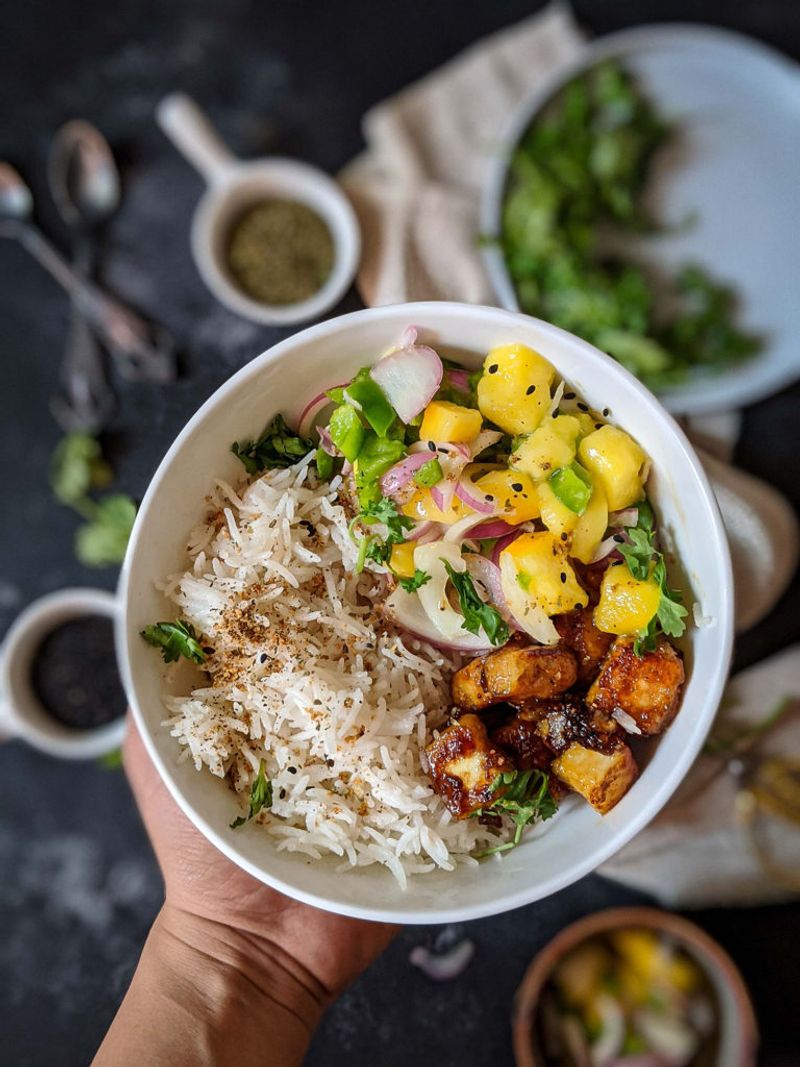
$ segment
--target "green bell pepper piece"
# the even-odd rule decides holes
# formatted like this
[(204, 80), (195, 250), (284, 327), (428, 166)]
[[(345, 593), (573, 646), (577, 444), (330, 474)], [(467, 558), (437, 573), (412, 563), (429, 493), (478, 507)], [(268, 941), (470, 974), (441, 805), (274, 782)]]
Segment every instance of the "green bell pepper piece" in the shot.
[(569, 466), (558, 469), (549, 477), (549, 483), (555, 496), (563, 505), (576, 514), (581, 515), (585, 512), (592, 494), (593, 488), (591, 478), (588, 472), (576, 462)]
[(388, 469), (405, 456), (407, 449), (401, 440), (379, 437), (374, 434), (368, 434), (359, 453), (355, 473), (355, 481), (361, 507), (365, 510), (382, 496), (379, 479)]
[(319, 478), (323, 481), (329, 481), (333, 474), (335, 463), (334, 458), (321, 448), (317, 448), (315, 456), (315, 462)]
[(359, 454), (365, 438), (365, 431), (358, 414), (349, 404), (344, 404), (334, 410), (330, 418), (329, 427), (330, 436), (334, 444), (351, 464), (355, 461)]
[(358, 408), (365, 419), (380, 437), (385, 436), (395, 419), (395, 413), (381, 387), (366, 374), (360, 372), (344, 390), (344, 398), (350, 401)]
[(431, 488), (440, 482), (444, 477), (441, 465), (437, 458), (433, 458), (421, 466), (415, 473), (413, 477), (414, 482), (419, 486), (423, 488)]

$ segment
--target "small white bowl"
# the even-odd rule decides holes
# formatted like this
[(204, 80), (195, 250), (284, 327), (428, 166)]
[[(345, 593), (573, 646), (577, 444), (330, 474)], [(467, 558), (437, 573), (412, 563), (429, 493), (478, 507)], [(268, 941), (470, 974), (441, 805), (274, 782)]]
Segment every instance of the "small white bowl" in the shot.
[[(733, 601), (729, 553), (717, 506), (705, 474), (685, 436), (655, 398), (621, 366), (580, 339), (538, 320), (494, 308), (439, 302), (375, 308), (340, 317), (306, 330), (266, 351), (223, 385), (190, 420), (161, 463), (141, 505), (121, 573), (118, 657), (131, 704), (147, 748), (169, 789), (188, 817), (226, 856), (259, 879), (290, 896), (333, 911), (369, 919), (413, 923), (462, 921), (507, 910), (551, 894), (592, 871), (630, 840), (663, 806), (696, 758), (712, 721), (727, 677), (732, 639)], [(419, 327), (427, 343), (475, 368), (492, 346), (515, 341), (535, 347), (596, 409), (611, 408), (611, 419), (632, 433), (654, 460), (651, 488), (666, 543), (677, 550), (686, 583), (710, 624), (689, 630), (685, 643), (687, 682), (681, 711), (665, 735), (649, 751), (640, 779), (612, 812), (604, 817), (574, 798), (532, 839), (500, 859), (414, 877), (404, 893), (385, 869), (374, 866), (339, 874), (338, 860), (311, 862), (308, 858), (277, 851), (271, 838), (252, 826), (233, 832), (228, 825), (239, 809), (224, 781), (196, 771), (190, 760), (178, 763), (179, 745), (164, 726), (165, 668), (160, 656), (140, 639), (139, 631), (154, 620), (175, 615), (155, 586), (168, 575), (186, 570), (186, 536), (203, 514), (204, 499), (215, 478), (233, 481), (241, 476), (241, 465), (230, 452), (231, 441), (259, 433), (276, 412), (296, 421), (308, 397), (376, 360), (410, 324)]]
[(85, 730), (71, 729), (55, 720), (43, 706), (34, 691), (31, 681), (31, 670), (38, 648), (45, 637), (61, 625), (73, 619), (96, 615), (105, 616), (115, 622), (117, 613), (117, 600), (113, 594), (99, 589), (73, 588), (47, 595), (31, 603), (16, 619), (9, 630), (0, 649), (0, 731), (10, 737), (19, 737), (46, 754), (65, 759), (92, 759), (106, 754), (121, 746), (125, 729), (124, 709), (120, 709), (120, 717), (106, 725)]
[[(244, 162), (232, 156), (195, 103), (184, 94), (172, 94), (163, 100), (157, 110), (157, 120), (166, 134), (206, 180), (208, 187), (195, 212), (191, 232), (191, 247), (196, 265), (205, 283), (215, 296), (232, 311), (261, 324), (270, 325), (296, 324), (318, 318), (338, 302), (351, 284), (358, 266), (361, 244), (359, 226), (351, 204), (337, 183), (321, 170), (300, 161), (277, 157)], [(302, 202), (316, 212), (327, 223), (334, 245), (334, 265), (325, 283), (309, 299), (286, 305), (268, 305), (250, 298), (234, 282), (226, 264), (226, 245), (232, 224), (246, 208), (271, 197)]]

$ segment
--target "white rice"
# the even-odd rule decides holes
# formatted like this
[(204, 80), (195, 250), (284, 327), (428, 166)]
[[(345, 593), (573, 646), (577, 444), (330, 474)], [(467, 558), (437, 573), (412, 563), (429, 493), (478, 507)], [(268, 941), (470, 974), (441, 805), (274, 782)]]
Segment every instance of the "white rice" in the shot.
[(356, 548), (348, 533), (348, 516), (340, 500), (340, 479), (318, 485), (308, 459), (294, 468), (266, 473), (240, 492), (219, 481), (210, 499), (210, 518), (189, 536), (190, 569), (166, 582), (165, 591), (214, 652), (207, 660), (212, 679), (186, 696), (166, 698), (171, 732), (197, 767), (228, 778), (246, 809), (252, 777), (263, 757), (273, 789), (273, 805), (235, 833), (267, 832), (279, 848), (313, 857), (338, 856), (342, 871), (380, 862), (405, 886), (409, 875), (476, 862), (469, 853), (499, 842), (498, 832), (473, 820), (453, 820), (424, 773), (424, 747), (449, 711), (449, 681), (458, 659), (392, 630), (382, 619), (379, 607), (387, 592), (386, 577), (372, 569), (355, 576)]

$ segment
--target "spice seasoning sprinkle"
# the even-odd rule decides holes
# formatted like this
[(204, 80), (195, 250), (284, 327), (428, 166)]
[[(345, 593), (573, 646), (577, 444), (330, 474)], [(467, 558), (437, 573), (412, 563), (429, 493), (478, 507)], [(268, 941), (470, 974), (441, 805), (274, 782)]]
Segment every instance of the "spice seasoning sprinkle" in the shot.
[(246, 209), (232, 225), (227, 252), (227, 264), (234, 281), (245, 294), (256, 301), (270, 305), (288, 305), (308, 299), (320, 289), (330, 275), (334, 261), (334, 244), (329, 228), (320, 216), (306, 205), (295, 201), (273, 199), (262, 201)]

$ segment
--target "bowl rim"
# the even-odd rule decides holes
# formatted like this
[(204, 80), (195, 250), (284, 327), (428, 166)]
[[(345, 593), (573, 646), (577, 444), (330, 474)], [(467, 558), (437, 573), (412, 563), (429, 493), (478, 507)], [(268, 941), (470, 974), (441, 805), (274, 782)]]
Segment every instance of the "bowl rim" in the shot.
[[(528, 127), (548, 100), (574, 77), (627, 49), (659, 45), (726, 47), (746, 52), (751, 59), (769, 64), (776, 70), (800, 84), (800, 65), (777, 49), (744, 33), (720, 27), (676, 21), (631, 27), (601, 36), (584, 44), (574, 58), (551, 73), (535, 91), (527, 95), (513, 109), (509, 120), (500, 132), (496, 146), (488, 160), (480, 195), (479, 212), (480, 232), (488, 237), (481, 250), (483, 263), (493, 294), (503, 308), (522, 313), (503, 255), (495, 243), (499, 235), (501, 214), (511, 155)], [(677, 417), (713, 414), (756, 402), (772, 395), (794, 383), (800, 374), (800, 366), (773, 366), (764, 361), (757, 382), (721, 389), (725, 374), (675, 389), (666, 389), (659, 396), (662, 404)]]
[[(733, 643), (733, 583), (730, 556), (719, 509), (707, 477), (693, 449), (679, 425), (645, 386), (612, 358), (567, 331), (530, 316), (495, 307), (451, 302), (428, 301), (367, 308), (322, 322), (291, 335), (260, 354), (223, 383), (186, 422), (155, 471), (140, 506), (119, 576), (118, 595), (120, 605), (116, 633), (117, 658), (132, 712), (146, 748), (170, 794), (190, 821), (221, 853), (258, 880), (288, 896), (322, 909), (357, 918), (404, 924), (434, 924), (465, 921), (501, 913), (549, 896), (592, 872), (624, 846), (654, 818), (681, 783), (700, 750), (714, 718), (728, 675)], [(541, 884), (510, 890), (497, 907), (492, 903), (443, 907), (439, 910), (396, 909), (378, 904), (369, 908), (297, 888), (254, 863), (195, 811), (178, 787), (157, 748), (139, 704), (128, 651), (129, 639), (128, 607), (132, 562), (147, 527), (149, 513), (163, 478), (185, 443), (210, 412), (220, 406), (248, 380), (256, 378), (264, 367), (291, 353), (294, 347), (343, 330), (360, 321), (402, 318), (406, 321), (445, 314), (482, 320), (487, 314), (510, 329), (522, 319), (536, 324), (539, 330), (583, 350), (587, 356), (605, 363), (610, 373), (625, 378), (654, 417), (662, 422), (696, 479), (711, 523), (704, 533), (715, 541), (724, 577), (718, 613), (719, 647), (714, 673), (707, 678), (704, 714), (697, 719), (692, 743), (685, 747), (671, 774), (654, 785), (647, 804), (611, 835), (609, 840), (585, 858)]]
[[(738, 967), (725, 949), (699, 926), (686, 918), (657, 908), (642, 906), (624, 906), (603, 910), (577, 919), (562, 930), (534, 955), (515, 994), (512, 1012), (512, 1034), (514, 1054), (517, 1067), (544, 1067), (531, 1039), (542, 990), (557, 963), (572, 949), (596, 935), (624, 927), (639, 926), (665, 933), (708, 957), (713, 963), (716, 974), (728, 988), (736, 1004), (736, 1012), (745, 1042), (738, 1061), (724, 1067), (754, 1067), (758, 1040), (758, 1025), (751, 997)], [(701, 959), (700, 964), (708, 971), (705, 961)]]

